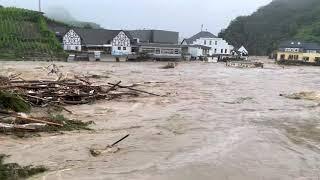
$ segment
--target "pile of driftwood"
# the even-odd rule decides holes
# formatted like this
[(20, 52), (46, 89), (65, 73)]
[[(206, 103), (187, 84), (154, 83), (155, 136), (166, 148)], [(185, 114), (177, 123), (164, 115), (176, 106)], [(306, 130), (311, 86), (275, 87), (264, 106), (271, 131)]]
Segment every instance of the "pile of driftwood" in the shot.
[(226, 64), (227, 67), (245, 68), (264, 68), (264, 64), (261, 62), (257, 62), (241, 61), (227, 61)]
[[(25, 114), (21, 114), (21, 112), (28, 113), (31, 107), (56, 107), (71, 113), (73, 113), (63, 106), (68, 105), (76, 105), (92, 103), (97, 100), (111, 100), (117, 98), (132, 96), (139, 96), (140, 93), (156, 96), (161, 96), (156, 94), (133, 88), (135, 86), (127, 86), (121, 85), (121, 81), (114, 83), (107, 83), (104, 85), (93, 85), (85, 76), (76, 76), (72, 79), (61, 78), (62, 76), (54, 65), (50, 73), (59, 74), (57, 80), (25, 80), (18, 75), (14, 75), (6, 77), (0, 76), (0, 128), (7, 130), (13, 129), (28, 130), (34, 130), (41, 129), (45, 126), (50, 126), (66, 128), (67, 126), (72, 128), (81, 126), (80, 127), (85, 128), (87, 124), (80, 121), (69, 121), (65, 119), (59, 120), (40, 118), (34, 118)], [(9, 117), (9, 122), (3, 122), (1, 117)], [(11, 122), (10, 117), (15, 120)]]
[[(48, 81), (32, 80), (31, 81), (19, 80), (7, 81), (7, 83), (0, 86), (0, 91), (8, 91), (12, 93), (17, 94), (20, 96), (33, 106), (39, 106), (44, 107), (50, 105), (56, 106), (85, 104), (90, 103), (94, 101), (103, 99), (108, 100), (114, 99), (123, 96), (137, 96), (141, 93), (157, 96), (159, 95), (141, 90), (135, 89), (128, 86), (122, 86), (120, 81), (116, 83), (108, 83), (105, 85), (98, 86), (92, 85), (84, 79), (78, 78), (79, 80)], [(118, 89), (127, 89), (127, 91), (120, 90)]]

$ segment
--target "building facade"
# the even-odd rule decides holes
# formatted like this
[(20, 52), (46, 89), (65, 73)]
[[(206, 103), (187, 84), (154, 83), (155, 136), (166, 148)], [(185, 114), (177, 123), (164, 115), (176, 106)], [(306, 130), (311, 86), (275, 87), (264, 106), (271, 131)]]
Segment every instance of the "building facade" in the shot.
[(209, 47), (210, 49), (208, 53), (209, 54), (202, 54), (202, 56), (206, 56), (225, 55), (230, 55), (232, 50), (233, 50), (233, 46), (229, 45), (226, 41), (221, 38), (219, 38), (211, 33), (207, 31), (202, 31), (198, 33), (190, 38), (186, 39), (183, 40), (181, 44), (185, 46), (192, 45), (199, 45)]
[(72, 29), (68, 31), (63, 37), (63, 49), (66, 51), (80, 51), (82, 50), (81, 37)]
[(276, 57), (276, 60), (281, 61), (300, 61), (310, 63), (319, 63), (320, 61), (320, 45), (319, 45), (315, 43), (309, 43), (297, 41), (285, 41), (287, 42), (282, 42), (279, 46)]
[(131, 43), (132, 39), (129, 33), (125, 31), (119, 30), (92, 29), (78, 28), (74, 28), (68, 30), (63, 36), (63, 44), (64, 50), (69, 51), (77, 51), (79, 52), (84, 51), (88, 52), (99, 51), (112, 55), (119, 56), (131, 54)]
[(133, 46), (133, 52), (137, 54), (145, 54), (154, 59), (181, 59), (181, 47), (179, 43), (178, 45), (179, 33), (177, 32), (172, 31), (156, 30), (131, 30), (133, 31), (129, 31), (134, 42), (132, 46)]
[(210, 47), (199, 45), (181, 45), (182, 49), (182, 52), (185, 57), (191, 56), (190, 57), (190, 59), (195, 59), (196, 61), (196, 59), (204, 57), (206, 55), (208, 55), (211, 49)]

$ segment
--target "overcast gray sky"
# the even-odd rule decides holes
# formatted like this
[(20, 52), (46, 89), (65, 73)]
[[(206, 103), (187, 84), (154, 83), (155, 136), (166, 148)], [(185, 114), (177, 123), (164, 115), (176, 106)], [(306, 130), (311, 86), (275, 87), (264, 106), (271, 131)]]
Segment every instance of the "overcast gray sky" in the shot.
[[(227, 27), (231, 20), (240, 15), (248, 15), (254, 12), (257, 8), (268, 4), (272, 0), (42, 0), (42, 9), (45, 11), (52, 7), (61, 6), (68, 10), (76, 19), (84, 21), (91, 21), (99, 24), (108, 29), (144, 29), (142, 28), (157, 29), (172, 30), (180, 32), (180, 36), (187, 37), (197, 33), (201, 28), (201, 24), (204, 24), (204, 28), (216, 34), (222, 29)], [(38, 0), (0, 0), (0, 5), (9, 6), (14, 6), (36, 10), (38, 7)]]

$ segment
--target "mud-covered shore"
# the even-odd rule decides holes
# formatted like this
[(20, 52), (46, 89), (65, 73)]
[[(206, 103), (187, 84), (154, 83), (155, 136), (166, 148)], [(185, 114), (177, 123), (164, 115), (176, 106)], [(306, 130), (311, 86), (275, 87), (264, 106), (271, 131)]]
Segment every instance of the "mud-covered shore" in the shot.
[[(78, 131), (61, 134), (43, 134), (39, 137), (22, 139), (6, 136), (0, 136), (0, 154), (12, 155), (7, 162), (18, 162), (22, 165), (45, 165), (50, 171), (31, 178), (49, 180), (57, 179), (94, 180), (98, 179), (177, 180), (191, 180), (196, 179), (207, 180), (240, 180), (279, 179), (283, 180), (306, 179), (318, 180), (320, 176), (320, 102), (311, 100), (286, 98), (278, 95), (305, 92), (316, 92), (320, 90), (320, 69), (316, 67), (291, 66), (283, 67), (267, 62), (263, 68), (242, 69), (226, 67), (224, 63), (182, 62), (174, 69), (160, 69), (167, 63), (151, 62), (126, 63), (86, 62), (68, 63), (58, 62), (59, 69), (70, 74), (97, 74), (109, 78), (93, 79), (97, 85), (121, 80), (123, 84), (141, 84), (137, 88), (158, 94), (167, 95), (163, 97), (143, 96), (118, 99), (114, 101), (99, 101), (93, 104), (66, 107), (75, 113), (65, 115), (71, 118), (86, 121), (94, 121), (93, 131)], [(40, 79), (49, 75), (42, 67), (50, 66), (50, 62), (0, 62), (0, 74), (21, 73), (24, 79)], [(116, 153), (107, 153), (97, 157), (90, 156), (89, 147), (108, 145), (126, 134), (130, 134), (129, 138), (119, 144), (120, 151)]]

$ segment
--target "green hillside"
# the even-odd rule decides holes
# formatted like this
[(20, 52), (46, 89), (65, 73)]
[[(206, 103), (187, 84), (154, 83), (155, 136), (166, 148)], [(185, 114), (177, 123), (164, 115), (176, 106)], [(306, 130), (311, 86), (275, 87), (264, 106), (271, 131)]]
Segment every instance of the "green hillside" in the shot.
[(226, 39), (229, 42), (235, 46), (245, 45), (252, 55), (267, 55), (277, 48), (278, 43), (283, 40), (292, 40), (290, 39), (304, 40), (312, 42), (320, 42), (320, 0), (273, 0), (269, 5), (262, 7), (250, 16), (242, 16), (237, 18), (230, 23), (229, 27), (221, 32), (219, 36)]
[(0, 59), (6, 60), (7, 59), (37, 59), (41, 58), (45, 59), (62, 57), (64, 54), (60, 44), (56, 38), (54, 33), (50, 31), (47, 26), (47, 19), (41, 14), (37, 12), (23, 9), (13, 8), (0, 8)]

